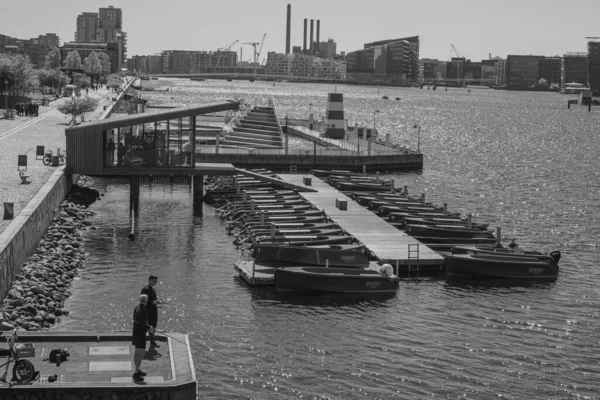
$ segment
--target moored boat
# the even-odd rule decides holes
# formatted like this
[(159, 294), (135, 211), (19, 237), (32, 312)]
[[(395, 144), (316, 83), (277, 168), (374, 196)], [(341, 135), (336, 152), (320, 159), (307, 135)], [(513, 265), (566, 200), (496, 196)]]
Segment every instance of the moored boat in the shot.
[(556, 280), (559, 270), (556, 258), (548, 257), (543, 259), (519, 254), (497, 254), (481, 253), (479, 254), (456, 254), (445, 256), (445, 265), (446, 277), (449, 279), (457, 279), (461, 278), (472, 279), (479, 279), (483, 278), (492, 279), (546, 280)]
[(351, 294), (372, 293), (374, 294), (395, 293), (398, 287), (398, 278), (391, 273), (392, 266), (383, 266), (382, 272), (372, 269), (336, 268), (310, 267), (299, 267), (279, 268), (275, 270), (275, 286), (278, 291), (299, 291), (345, 293)]
[(369, 261), (364, 254), (365, 246), (358, 244), (346, 244), (312, 245), (300, 246), (292, 244), (261, 244), (253, 245), (252, 255), (257, 262), (274, 262), (293, 263), (303, 265), (312, 265), (336, 267), (340, 267), (365, 268), (369, 266)]

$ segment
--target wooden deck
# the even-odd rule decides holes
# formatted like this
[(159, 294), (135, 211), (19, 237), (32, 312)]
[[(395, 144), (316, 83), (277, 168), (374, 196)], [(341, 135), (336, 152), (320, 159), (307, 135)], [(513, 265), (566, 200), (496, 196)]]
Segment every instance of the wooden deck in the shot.
[(242, 279), (252, 286), (274, 286), (274, 268), (257, 264), (252, 260), (239, 260), (234, 262), (234, 268)]
[[(317, 177), (311, 176), (311, 187), (318, 192), (300, 192), (299, 194), (316, 207), (325, 211), (328, 216), (343, 229), (365, 245), (370, 252), (379, 260), (389, 262), (393, 267), (408, 266), (443, 266), (444, 258), (420, 242), (389, 224), (372, 212), (356, 203), (350, 198), (344, 195)], [(304, 186), (303, 179), (305, 175), (299, 174), (278, 174), (279, 177), (288, 182)], [(336, 207), (336, 199), (346, 199), (347, 210), (341, 210)]]

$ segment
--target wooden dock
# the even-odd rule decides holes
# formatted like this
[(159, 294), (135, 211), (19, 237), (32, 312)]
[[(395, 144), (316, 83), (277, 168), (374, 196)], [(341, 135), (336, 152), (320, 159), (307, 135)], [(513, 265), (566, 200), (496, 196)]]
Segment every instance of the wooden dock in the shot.
[(234, 269), (238, 272), (239, 276), (251, 286), (274, 286), (274, 267), (265, 266), (255, 263), (254, 260), (239, 260), (234, 262)]
[[(299, 192), (300, 195), (316, 207), (326, 212), (327, 216), (348, 233), (364, 244), (374, 257), (381, 261), (389, 262), (397, 271), (402, 267), (406, 267), (410, 270), (417, 270), (424, 266), (443, 266), (444, 258), (433, 250), (388, 223), (369, 210), (361, 206), (322, 180), (311, 175), (311, 183), (310, 187), (317, 190), (316, 192)], [(303, 179), (306, 175), (298, 174), (278, 174), (279, 177), (288, 182), (304, 186)], [(346, 200), (347, 210), (341, 210), (336, 207), (336, 199)]]

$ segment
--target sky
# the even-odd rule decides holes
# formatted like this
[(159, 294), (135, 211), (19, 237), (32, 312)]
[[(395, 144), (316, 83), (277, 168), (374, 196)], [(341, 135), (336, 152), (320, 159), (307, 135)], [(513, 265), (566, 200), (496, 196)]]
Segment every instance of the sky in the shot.
[(253, 53), (252, 46), (241, 44), (245, 42), (259, 42), (267, 33), (259, 60), (265, 59), (268, 51), (285, 52), (287, 3), (292, 5), (291, 26), (291, 45), (302, 46), (304, 17), (308, 19), (308, 36), (310, 32), (310, 18), (315, 20), (320, 20), (320, 41), (332, 38), (337, 44), (337, 50), (349, 52), (363, 48), (365, 42), (419, 35), (420, 39), (420, 57), (447, 60), (454, 56), (451, 45), (467, 58), (476, 61), (498, 56), (504, 58), (509, 54), (554, 56), (570, 52), (587, 52), (587, 36), (600, 37), (600, 0), (429, 0), (425, 1), (383, 0), (172, 0), (165, 1), (111, 0), (104, 2), (85, 0), (0, 0), (0, 34), (26, 39), (49, 33), (57, 33), (62, 41), (73, 41), (77, 16), (84, 12), (98, 12), (98, 8), (112, 5), (123, 10), (123, 29), (128, 35), (128, 56), (157, 54), (164, 50), (204, 50), (213, 51), (239, 40), (231, 49), (239, 53), (243, 47), (243, 60), (249, 61)]

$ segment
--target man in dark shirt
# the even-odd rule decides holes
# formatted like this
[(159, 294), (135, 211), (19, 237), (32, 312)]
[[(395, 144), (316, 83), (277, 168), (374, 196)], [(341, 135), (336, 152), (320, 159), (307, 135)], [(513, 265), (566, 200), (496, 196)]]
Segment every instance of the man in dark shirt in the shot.
[(152, 333), (150, 333), (150, 345), (153, 347), (160, 347), (155, 341), (154, 332), (156, 328), (157, 324), (158, 314), (158, 309), (157, 305), (160, 303), (157, 299), (157, 295), (154, 287), (157, 282), (157, 276), (153, 275), (149, 275), (148, 285), (143, 287), (141, 293), (147, 295), (148, 299), (147, 307), (147, 315), (148, 323), (153, 329)]
[(132, 377), (134, 381), (143, 381), (146, 374), (140, 368), (143, 358), (146, 352), (146, 332), (154, 333), (154, 329), (148, 324), (146, 304), (148, 303), (148, 295), (142, 294), (139, 299), (140, 304), (134, 308), (133, 317), (132, 343), (135, 347), (134, 356), (135, 372)]

